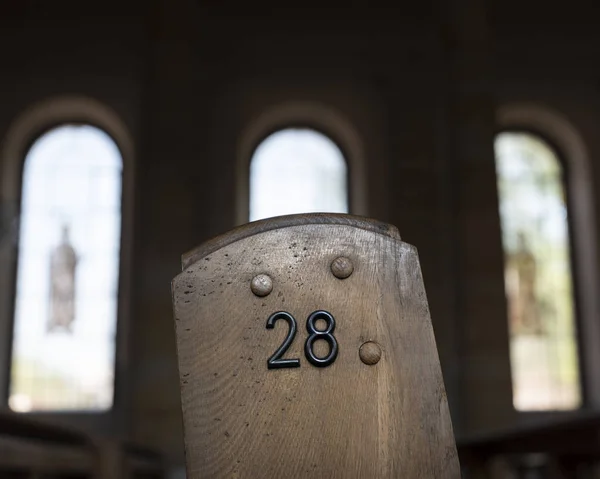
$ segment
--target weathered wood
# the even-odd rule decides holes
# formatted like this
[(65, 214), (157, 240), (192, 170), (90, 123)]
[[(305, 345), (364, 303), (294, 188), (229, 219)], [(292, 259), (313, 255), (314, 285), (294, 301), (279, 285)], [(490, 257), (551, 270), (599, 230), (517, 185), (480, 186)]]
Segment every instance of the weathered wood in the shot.
[(291, 215), (257, 221), (240, 226), (222, 235), (216, 237), (206, 242), (182, 256), (182, 270), (198, 260), (227, 245), (254, 235), (278, 229), (309, 224), (318, 225), (318, 224), (345, 225), (351, 226), (368, 231), (379, 233), (400, 239), (399, 233), (396, 227), (385, 223), (370, 219), (366, 221), (362, 218), (344, 214), (322, 213), (315, 213), (311, 214), (305, 214)]
[[(184, 271), (173, 280), (173, 296), (182, 397), (188, 478), (361, 478), (452, 479), (460, 477), (456, 448), (416, 248), (400, 241), (396, 228), (346, 215), (298, 215), (257, 222), (211, 241), (183, 257)], [(307, 317), (320, 309), (333, 314), (339, 354), (332, 365), (317, 368), (308, 361), (304, 349), (308, 337)], [(300, 367), (268, 370), (267, 361), (287, 336), (287, 322), (277, 321), (273, 330), (266, 329), (267, 319), (277, 311), (286, 311), (297, 320), (297, 334), (283, 359), (299, 359)], [(261, 297), (251, 291), (252, 280), (261, 273), (272, 278), (272, 292)], [(316, 340), (314, 351), (319, 358), (328, 354), (329, 347)], [(332, 266), (332, 262), (341, 256), (351, 261), (351, 269), (344, 260)], [(270, 288), (262, 282), (258, 292), (262, 294)], [(360, 353), (361, 345), (368, 341), (374, 342)]]

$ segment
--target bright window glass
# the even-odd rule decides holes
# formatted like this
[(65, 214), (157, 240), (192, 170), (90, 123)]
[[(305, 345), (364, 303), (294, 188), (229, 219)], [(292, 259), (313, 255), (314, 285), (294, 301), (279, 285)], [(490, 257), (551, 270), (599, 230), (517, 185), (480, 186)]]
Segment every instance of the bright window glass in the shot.
[(522, 411), (575, 409), (581, 405), (581, 397), (570, 250), (569, 225), (562, 165), (554, 150), (538, 136), (523, 132), (505, 132), (498, 135), (495, 142), (496, 162), (503, 244), (505, 255), (505, 284), (509, 317), (510, 349), (513, 389), (513, 402), (516, 409)]
[(114, 141), (100, 129), (87, 125), (64, 125), (48, 131), (34, 142), (25, 159), (23, 174), (18, 261), (9, 405), (14, 411), (97, 411), (111, 408), (113, 400), (121, 221), (122, 158)]
[(310, 129), (292, 128), (278, 131), (268, 137), (258, 146), (252, 158), (250, 170), (250, 221), (270, 217), (297, 213), (318, 212), (348, 213), (347, 184), (347, 167), (343, 154), (333, 141), (322, 134)]

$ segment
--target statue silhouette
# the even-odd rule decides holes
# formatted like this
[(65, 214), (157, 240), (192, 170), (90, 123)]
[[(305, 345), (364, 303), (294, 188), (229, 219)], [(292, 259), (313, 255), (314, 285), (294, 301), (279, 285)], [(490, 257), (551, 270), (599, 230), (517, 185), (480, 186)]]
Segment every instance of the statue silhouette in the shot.
[(50, 307), (50, 316), (47, 325), (47, 331), (52, 331), (61, 328), (70, 332), (72, 324), (75, 318), (75, 274), (77, 262), (77, 256), (75, 251), (69, 240), (69, 229), (68, 225), (63, 225), (61, 242), (54, 250), (51, 254), (51, 264), (50, 268), (51, 284)]
[(537, 269), (536, 260), (529, 246), (525, 233), (519, 232), (517, 249), (509, 255), (506, 274), (507, 294), (509, 302), (509, 313), (511, 325), (511, 333), (516, 334), (542, 334), (544, 330), (539, 312), (538, 302), (536, 296), (536, 279)]

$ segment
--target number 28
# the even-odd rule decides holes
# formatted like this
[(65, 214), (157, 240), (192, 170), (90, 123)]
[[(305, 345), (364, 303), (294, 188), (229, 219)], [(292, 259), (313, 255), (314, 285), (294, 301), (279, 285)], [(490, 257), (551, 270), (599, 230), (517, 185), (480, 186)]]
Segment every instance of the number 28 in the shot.
[[(310, 363), (317, 367), (326, 367), (332, 364), (337, 357), (338, 351), (338, 344), (334, 335), (335, 325), (335, 318), (328, 312), (323, 310), (319, 310), (312, 313), (307, 320), (306, 327), (309, 334), (304, 347), (305, 356)], [(297, 324), (295, 319), (291, 314), (284, 311), (280, 311), (273, 314), (269, 317), (266, 326), (267, 329), (273, 329), (277, 320), (285, 320), (288, 324), (289, 328), (287, 336), (281, 345), (267, 361), (267, 365), (268, 369), (290, 368), (299, 367), (300, 363), (299, 359), (283, 359), (282, 357), (293, 342), (297, 331)], [(325, 340), (329, 346), (329, 353), (326, 357), (322, 358), (317, 357), (313, 350), (314, 342), (320, 339)], [(326, 328), (323, 330), (316, 329), (316, 323), (319, 319), (326, 322)]]

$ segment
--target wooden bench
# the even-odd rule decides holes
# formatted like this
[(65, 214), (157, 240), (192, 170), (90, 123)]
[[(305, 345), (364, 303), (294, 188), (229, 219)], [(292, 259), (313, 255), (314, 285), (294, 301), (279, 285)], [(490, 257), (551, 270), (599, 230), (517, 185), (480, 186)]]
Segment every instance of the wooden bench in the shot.
[(595, 411), (566, 413), (559, 418), (541, 419), (525, 425), (463, 439), (458, 442), (458, 450), (467, 478), (485, 478), (492, 477), (491, 470), (494, 462), (501, 462), (518, 477), (530, 477), (536, 470), (539, 477), (559, 479), (586, 479), (600, 477), (600, 413)]
[(364, 479), (459, 479), (460, 472), (436, 347), (416, 249), (401, 241), (396, 228), (379, 222), (345, 215), (311, 214), (275, 218), (249, 224), (212, 240), (182, 257), (183, 272), (175, 278), (172, 285), (182, 399), (188, 479), (211, 478)]
[(24, 415), (7, 411), (0, 413), (0, 478), (35, 479), (42, 477), (55, 479), (62, 478), (117, 479), (162, 479), (165, 475), (164, 467), (160, 456), (154, 452), (119, 441), (111, 441), (97, 438), (77, 430), (60, 425), (38, 420)]

